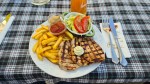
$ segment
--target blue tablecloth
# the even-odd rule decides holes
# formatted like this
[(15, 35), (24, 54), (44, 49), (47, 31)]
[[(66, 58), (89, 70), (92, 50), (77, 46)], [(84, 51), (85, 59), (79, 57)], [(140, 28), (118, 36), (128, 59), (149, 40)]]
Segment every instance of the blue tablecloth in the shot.
[(123, 28), (123, 32), (125, 36), (126, 41), (132, 56), (131, 58), (126, 60), (129, 62), (128, 67), (122, 67), (121, 65), (117, 65), (111, 62), (111, 59), (107, 59), (96, 69), (90, 73), (82, 77), (70, 79), (65, 79), (57, 78), (47, 74), (37, 67), (32, 60), (28, 51), (29, 45), (29, 40), (31, 35), (35, 28), (43, 22), (47, 20), (48, 15), (52, 13), (60, 13), (69, 11), (70, 0), (51, 0), (48, 4), (40, 6), (32, 5), (30, 0), (2, 0), (0, 3), (0, 15), (5, 15), (11, 13), (16, 17), (12, 25), (6, 35), (0, 47), (0, 83), (5, 84), (5, 83), (16, 84), (16, 83), (21, 84), (32, 83), (38, 81), (47, 81), (53, 83), (60, 81), (76, 82), (81, 83), (111, 83), (116, 82), (114, 83), (133, 82), (150, 82), (150, 0), (88, 0), (88, 13), (94, 21), (98, 28), (101, 21), (100, 16), (114, 17), (115, 21), (121, 21)]

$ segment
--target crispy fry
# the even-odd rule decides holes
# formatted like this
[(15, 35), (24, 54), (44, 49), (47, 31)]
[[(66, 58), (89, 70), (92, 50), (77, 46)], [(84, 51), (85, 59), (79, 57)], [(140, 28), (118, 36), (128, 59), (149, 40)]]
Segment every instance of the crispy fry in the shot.
[(43, 30), (45, 29), (41, 27), (37, 29), (34, 31), (38, 32), (42, 30)]
[(70, 32), (66, 31), (65, 30), (65, 34), (72, 39), (74, 38), (72, 34)]
[(57, 37), (55, 36), (49, 32), (47, 32), (47, 35), (50, 37)]
[(46, 58), (47, 57), (52, 59), (56, 59), (58, 54), (54, 53), (45, 52), (44, 54)]
[(38, 32), (35, 32), (32, 36), (32, 38), (35, 38), (38, 34), (46, 32), (46, 30), (42, 30)]
[(44, 53), (42, 51), (41, 56), (44, 57)]
[(59, 60), (59, 56), (57, 56), (55, 60)]
[(38, 47), (36, 51), (37, 54), (40, 54), (42, 51), (41, 52), (42, 48), (41, 42), (43, 39), (43, 37), (41, 37), (38, 41)]
[(53, 55), (58, 56), (58, 53), (49, 53)]
[(37, 41), (32, 49), (34, 53), (35, 51), (36, 53), (36, 49), (38, 48), (38, 43)]
[[(38, 46), (36, 50), (36, 53), (39, 54), (40, 52), (40, 47)], [(39, 44), (38, 43), (38, 45), (39, 45)]]
[(57, 42), (49, 42), (48, 45), (50, 45), (50, 46), (55, 44)]
[(42, 37), (38, 40), (39, 44), (37, 45), (42, 46), (42, 41), (45, 39)]
[(40, 45), (44, 39), (43, 37), (40, 37), (39, 41)]
[(62, 41), (64, 39), (60, 36), (56, 42), (53, 46), (53, 49), (57, 49), (57, 48)]
[(39, 46), (39, 54), (43, 52), (42, 50), (43, 50), (41, 43)]
[(58, 53), (60, 51), (58, 50), (49, 50), (50, 53)]
[(42, 25), (41, 24), (42, 28), (43, 28), (47, 30), (49, 30), (48, 26)]
[(47, 35), (45, 34), (47, 33), (43, 34), (43, 37), (45, 40), (48, 39)]
[(39, 54), (37, 54), (39, 60), (42, 61), (43, 59), (43, 57)]
[(58, 64), (59, 60), (55, 60), (50, 58), (46, 58), (53, 63)]
[(43, 48), (41, 53), (47, 50), (49, 50), (53, 47), (49, 46), (44, 48)]
[(42, 43), (42, 45), (45, 45), (52, 41), (55, 41), (59, 38), (53, 37), (46, 40), (43, 40)]
[(40, 37), (44, 34), (41, 33), (35, 36), (36, 41), (37, 40), (41, 38)]

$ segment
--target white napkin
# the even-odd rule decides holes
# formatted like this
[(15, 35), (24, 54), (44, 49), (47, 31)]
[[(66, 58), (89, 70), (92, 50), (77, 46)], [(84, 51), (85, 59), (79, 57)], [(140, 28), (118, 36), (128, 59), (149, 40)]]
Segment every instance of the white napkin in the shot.
[[(116, 23), (115, 22), (115, 26), (117, 23), (118, 26), (118, 28), (116, 30), (118, 35), (118, 39), (121, 46), (121, 48), (125, 57), (126, 58), (130, 58), (131, 56), (130, 51), (129, 53), (129, 48), (128, 47), (124, 36), (122, 31), (122, 27), (120, 22)], [(102, 23), (100, 23), (100, 25), (101, 31), (107, 45), (107, 49), (108, 49), (106, 53), (107, 57), (108, 58), (112, 58), (110, 45), (109, 34), (105, 31), (102, 29)], [(117, 44), (116, 46), (115, 41), (113, 37), (112, 32), (110, 32), (111, 37), (113, 38), (112, 41), (114, 48), (115, 46), (115, 51), (117, 55), (118, 59), (119, 57), (118, 51), (117, 48)]]
[(14, 16), (11, 16), (5, 27), (0, 33), (0, 45), (3, 40), (6, 34), (12, 23), (15, 18)]

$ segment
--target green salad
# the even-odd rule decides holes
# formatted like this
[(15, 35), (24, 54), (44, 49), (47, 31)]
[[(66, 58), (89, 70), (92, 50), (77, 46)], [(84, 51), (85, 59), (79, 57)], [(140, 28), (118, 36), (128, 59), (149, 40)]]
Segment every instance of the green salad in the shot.
[(65, 20), (66, 25), (67, 23), (68, 28), (69, 28), (74, 31), (77, 32), (77, 31), (74, 26), (74, 23), (73, 23), (76, 16), (71, 15), (68, 19)]

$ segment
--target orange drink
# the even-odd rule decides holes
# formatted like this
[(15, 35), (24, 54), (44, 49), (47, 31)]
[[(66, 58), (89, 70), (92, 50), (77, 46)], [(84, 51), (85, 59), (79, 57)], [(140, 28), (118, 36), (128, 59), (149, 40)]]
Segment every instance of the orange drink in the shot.
[(84, 14), (86, 14), (87, 10), (87, 0), (71, 0), (71, 10), (70, 8), (71, 12), (78, 12)]

